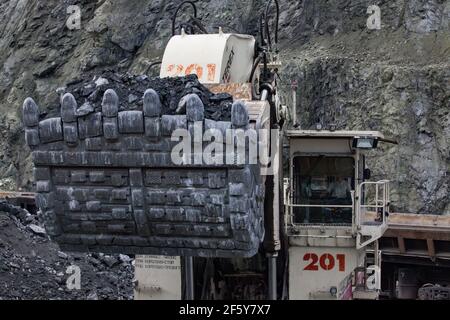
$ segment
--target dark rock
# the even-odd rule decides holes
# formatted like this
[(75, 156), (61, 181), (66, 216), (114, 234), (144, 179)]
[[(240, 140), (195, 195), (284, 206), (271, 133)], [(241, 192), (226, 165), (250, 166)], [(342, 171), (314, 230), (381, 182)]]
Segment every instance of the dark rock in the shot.
[(58, 251), (58, 257), (62, 259), (67, 260), (69, 257), (67, 254), (61, 251)]
[(130, 263), (133, 259), (131, 258), (127, 255), (120, 254), (119, 257), (120, 261), (124, 263)]
[[(114, 90), (117, 96), (117, 101), (111, 96), (108, 103), (120, 106), (120, 111), (129, 111), (133, 110), (144, 111), (146, 101), (141, 98), (148, 89), (152, 89), (158, 96), (160, 108), (160, 114), (171, 115), (179, 114), (180, 110), (177, 111), (181, 99), (186, 96), (193, 93), (197, 94), (204, 105), (204, 114), (206, 119), (230, 121), (231, 117), (231, 113), (232, 97), (228, 94), (213, 94), (204, 86), (199, 82), (196, 75), (190, 75), (186, 77), (176, 78), (149, 78), (146, 76), (135, 76), (128, 74), (120, 74), (106, 71), (101, 74), (100, 78), (105, 79), (109, 83), (101, 86), (108, 93), (110, 89)], [(101, 111), (104, 98), (92, 79), (92, 75), (85, 75), (82, 81), (68, 84), (66, 92), (72, 93), (78, 102), (83, 101), (87, 97), (95, 112)], [(55, 109), (49, 111), (45, 118), (59, 116), (59, 110)], [(156, 98), (152, 98), (152, 101), (156, 101)], [(158, 113), (154, 110), (153, 114)], [(145, 116), (154, 116), (149, 114)]]
[(94, 112), (94, 108), (89, 102), (85, 102), (80, 108), (78, 108), (76, 112), (77, 116), (85, 116), (89, 114)]
[(97, 292), (92, 292), (94, 293), (90, 293), (87, 297), (87, 300), (99, 300), (99, 298)]
[(32, 74), (38, 78), (43, 78), (48, 76), (54, 73), (58, 67), (58, 64), (55, 62), (51, 62), (51, 63), (45, 66), (41, 69)]
[(37, 235), (41, 236), (45, 236), (46, 234), (46, 233), (45, 229), (37, 225), (31, 224), (27, 226), (31, 231)]
[(133, 94), (130, 94), (128, 97), (128, 103), (131, 104), (136, 103), (134, 102), (138, 101), (139, 97)]
[(110, 268), (116, 265), (117, 263), (118, 265), (118, 260), (115, 258), (111, 256), (104, 256), (101, 260), (102, 262)]

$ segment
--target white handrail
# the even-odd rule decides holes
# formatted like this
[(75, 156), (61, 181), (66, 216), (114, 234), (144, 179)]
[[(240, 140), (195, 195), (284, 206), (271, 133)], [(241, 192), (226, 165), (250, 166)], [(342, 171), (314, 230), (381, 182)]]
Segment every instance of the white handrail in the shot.
[[(374, 209), (377, 214), (381, 208), (381, 219), (382, 224), (386, 224), (386, 215), (389, 204), (389, 180), (381, 180), (376, 182), (362, 182), (359, 187), (359, 196), (356, 215), (356, 223), (359, 228), (364, 221), (365, 214), (368, 210), (366, 209)], [(375, 195), (374, 199), (365, 204), (362, 204), (363, 200), (364, 192), (367, 192), (364, 187), (367, 186), (375, 186)]]
[(352, 205), (321, 205), (303, 204), (305, 205), (299, 204), (289, 204), (291, 205), (286, 204), (286, 206), (291, 207), (301, 207), (306, 208), (310, 207), (327, 208), (351, 208), (354, 206)]

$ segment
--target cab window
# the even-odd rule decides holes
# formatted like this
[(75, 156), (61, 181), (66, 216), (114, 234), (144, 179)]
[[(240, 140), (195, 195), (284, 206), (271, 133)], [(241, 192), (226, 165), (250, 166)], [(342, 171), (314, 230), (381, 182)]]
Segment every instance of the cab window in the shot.
[(312, 223), (331, 224), (352, 224), (352, 202), (351, 191), (354, 190), (354, 159), (350, 157), (313, 156), (309, 157), (301, 156), (294, 158), (293, 169), (293, 205), (301, 205), (294, 208), (294, 222), (304, 224)]

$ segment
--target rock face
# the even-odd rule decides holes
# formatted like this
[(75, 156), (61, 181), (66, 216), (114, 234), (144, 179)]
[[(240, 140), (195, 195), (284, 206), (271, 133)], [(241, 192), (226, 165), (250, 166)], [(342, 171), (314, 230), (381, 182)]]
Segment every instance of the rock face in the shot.
[[(297, 117), (302, 128), (309, 129), (319, 121), (325, 128), (333, 123), (337, 129), (360, 130), (378, 130), (400, 142), (397, 146), (385, 146), (368, 158), (368, 165), (372, 170), (374, 179), (391, 179), (392, 205), (396, 212), (435, 214), (450, 214), (450, 179), (448, 173), (450, 161), (450, 72), (448, 51), (450, 47), (450, 3), (446, 1), (391, 1), (387, 4), (380, 4), (382, 29), (369, 31), (365, 25), (367, 20), (366, 9), (370, 3), (366, 1), (338, 1), (328, 7), (324, 7), (324, 1), (304, 2), (296, 8), (286, 8), (284, 17), (289, 17), (289, 21), (281, 21), (287, 29), (283, 34), (301, 34), (294, 41), (286, 39), (286, 61), (283, 76), (298, 83), (297, 96)], [(287, 101), (291, 101), (292, 94), (287, 94), (291, 89), (288, 82), (283, 88)], [(302, 43), (297, 49), (295, 41)]]
[[(208, 146), (203, 144), (203, 133), (206, 127), (221, 134), (223, 128), (245, 131), (250, 125), (245, 103), (238, 101), (232, 105), (230, 121), (216, 121), (205, 118), (205, 111), (211, 109), (210, 105), (204, 105), (201, 98), (195, 94), (188, 94), (183, 99), (186, 105), (184, 114), (172, 115), (170, 108), (165, 108), (157, 91), (148, 88), (143, 95), (140, 108), (126, 109), (119, 105), (119, 97), (113, 89), (105, 90), (100, 110), (91, 109), (90, 114), (80, 113), (73, 94), (67, 93), (61, 98), (61, 115), (39, 121), (41, 111), (31, 98), (24, 100), (23, 111), (26, 143), (32, 149), (38, 205), (41, 210), (47, 232), (63, 249), (69, 251), (141, 254), (161, 254), (175, 256), (225, 257), (250, 257), (255, 255), (264, 236), (263, 204), (264, 200), (264, 188), (259, 165), (226, 162), (228, 154), (218, 151), (216, 142), (214, 162), (204, 161)], [(193, 152), (182, 148), (177, 153), (184, 152), (180, 164), (173, 156), (179, 143), (173, 133), (184, 129), (183, 135), (192, 134), (187, 143), (189, 150), (194, 143)], [(173, 79), (158, 79), (160, 87), (169, 87)], [(224, 138), (222, 150), (230, 150)]]
[[(392, 180), (393, 204), (396, 211), (419, 213), (450, 214), (449, 187), (449, 143), (450, 131), (449, 98), (450, 2), (442, 0), (404, 0), (382, 1), (360, 0), (280, 1), (280, 52), (284, 65), (281, 71), (282, 92), (287, 105), (291, 103), (291, 81), (298, 80), (297, 111), (302, 128), (308, 128), (319, 121), (325, 126), (334, 123), (340, 128), (380, 130), (398, 140), (400, 145), (384, 148), (369, 161), (375, 178), (388, 178)], [(0, 184), (8, 188), (31, 187), (31, 161), (21, 131), (20, 106), (26, 97), (31, 96), (50, 113), (59, 111), (60, 96), (55, 90), (88, 76), (94, 78), (107, 68), (135, 74), (145, 74), (150, 62), (159, 60), (171, 34), (170, 19), (178, 2), (165, 0), (113, 1), (55, 1), (10, 0), (0, 2), (0, 133), (3, 137), (0, 146), (4, 152), (0, 158)], [(258, 14), (263, 9), (264, 1), (228, 1), (210, 0), (199, 2), (199, 13), (211, 32), (221, 25), (225, 31), (234, 30), (245, 33), (256, 34)], [(65, 24), (68, 18), (67, 7), (72, 4), (80, 5), (82, 17), (80, 30), (69, 30)], [(368, 7), (375, 4), (381, 9), (381, 30), (367, 29)], [(127, 97), (132, 104), (136, 97)], [(156, 67), (148, 72), (155, 73)]]

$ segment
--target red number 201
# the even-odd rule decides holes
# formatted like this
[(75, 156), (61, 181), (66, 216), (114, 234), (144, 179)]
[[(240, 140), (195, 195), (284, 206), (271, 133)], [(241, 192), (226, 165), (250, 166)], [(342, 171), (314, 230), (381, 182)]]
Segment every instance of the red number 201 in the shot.
[(336, 265), (336, 261), (337, 259), (339, 271), (345, 271), (345, 254), (337, 254), (335, 258), (332, 254), (326, 253), (320, 256), (320, 259), (317, 254), (313, 253), (306, 253), (303, 258), (304, 261), (308, 261), (310, 263), (303, 269), (309, 271), (319, 271), (319, 265), (321, 269), (328, 271), (334, 269)]

